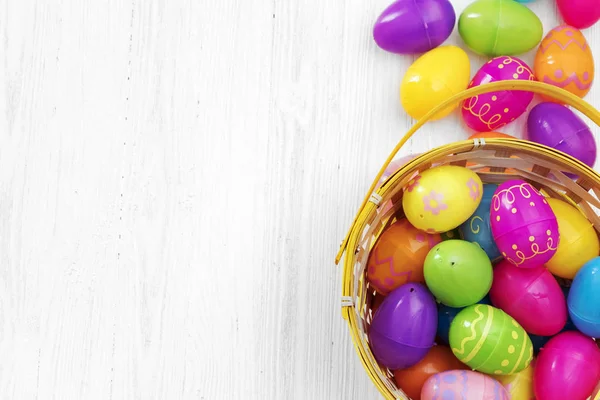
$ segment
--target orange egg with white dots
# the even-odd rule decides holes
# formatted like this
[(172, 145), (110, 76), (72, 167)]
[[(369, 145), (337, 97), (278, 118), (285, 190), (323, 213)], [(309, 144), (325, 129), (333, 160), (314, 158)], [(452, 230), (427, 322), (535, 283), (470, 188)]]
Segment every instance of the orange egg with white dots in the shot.
[(423, 267), (425, 258), (432, 247), (441, 242), (441, 234), (431, 234), (421, 231), (410, 224), (406, 218), (402, 218), (391, 225), (381, 234), (370, 253), (367, 268), (367, 278), (372, 288), (381, 294), (386, 295), (403, 284), (410, 282), (417, 282), (424, 283)]
[(542, 41), (536, 54), (534, 65), (534, 73), (538, 80), (548, 84), (562, 88), (580, 97), (584, 97), (591, 89), (595, 74), (594, 60), (591, 50), (583, 33), (578, 29), (568, 25), (561, 25), (551, 30)]

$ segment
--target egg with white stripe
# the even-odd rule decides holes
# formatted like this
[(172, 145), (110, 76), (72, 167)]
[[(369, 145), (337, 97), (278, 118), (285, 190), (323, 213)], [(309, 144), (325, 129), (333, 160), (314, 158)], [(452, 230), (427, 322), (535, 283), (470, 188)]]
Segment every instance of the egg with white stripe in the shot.
[(456, 315), (450, 327), (449, 338), (451, 348), (454, 354), (459, 360), (473, 369), (487, 374), (502, 375), (508, 375), (518, 373), (529, 366), (533, 358), (533, 348), (531, 340), (521, 325), (505, 312), (497, 308), (483, 304), (475, 304), (464, 309)]

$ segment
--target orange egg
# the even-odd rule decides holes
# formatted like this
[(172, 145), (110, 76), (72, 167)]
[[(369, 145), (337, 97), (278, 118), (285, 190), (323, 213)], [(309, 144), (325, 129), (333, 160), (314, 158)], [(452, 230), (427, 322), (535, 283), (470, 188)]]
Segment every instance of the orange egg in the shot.
[(542, 41), (536, 55), (534, 65), (534, 72), (538, 80), (564, 89), (582, 98), (590, 91), (594, 78), (595, 71), (593, 55), (585, 37), (580, 30), (568, 25), (561, 25), (551, 30)]
[(440, 234), (428, 234), (412, 226), (405, 217), (391, 224), (381, 235), (370, 252), (367, 271), (367, 278), (373, 288), (385, 296), (398, 287), (409, 282), (419, 282), (424, 283), (423, 267), (425, 258), (432, 247), (441, 242)]
[[(515, 139), (515, 137), (510, 135), (499, 132), (492, 131), (494, 132), (481, 132), (473, 134), (468, 138), (471, 140), (477, 139), (500, 138), (506, 138)], [(490, 168), (484, 168), (477, 171), (478, 172), (490, 172)], [(511, 169), (507, 169), (505, 173), (514, 173), (515, 171)], [(467, 163), (467, 166), (471, 166), (476, 164), (471, 163)]]
[(406, 395), (413, 399), (420, 399), (422, 387), (429, 377), (435, 374), (451, 370), (465, 370), (469, 368), (458, 360), (451, 351), (449, 347), (441, 346), (438, 345), (433, 347), (421, 361), (413, 366), (402, 370), (398, 370), (394, 372), (394, 379), (398, 387), (404, 391)]

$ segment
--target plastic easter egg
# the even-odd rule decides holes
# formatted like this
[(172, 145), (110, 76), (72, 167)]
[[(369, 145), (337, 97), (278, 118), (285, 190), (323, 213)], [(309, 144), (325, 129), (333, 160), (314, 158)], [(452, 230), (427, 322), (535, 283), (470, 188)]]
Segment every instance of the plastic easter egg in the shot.
[(397, 0), (384, 10), (375, 23), (373, 31), (374, 40), (380, 48), (389, 52), (401, 54), (414, 54), (426, 52), (442, 44), (451, 34), (455, 24), (456, 16), (452, 4), (447, 0)]
[[(483, 94), (466, 99), (462, 105), (462, 117), (467, 126), (475, 131), (484, 132), (496, 130), (512, 122), (526, 111), (534, 96), (533, 92), (521, 91), (512, 91), (508, 90)], [(534, 80), (534, 76), (530, 67), (523, 61), (515, 57), (502, 56), (492, 59), (481, 67), (469, 84), (469, 88), (492, 82), (507, 80)]]
[[(441, 46), (424, 54), (415, 61), (407, 70), (400, 87), (400, 98), (402, 107), (414, 119), (420, 119), (431, 110), (450, 97), (466, 89), (469, 82), (470, 72), (470, 62), (467, 54), (457, 46)], [(436, 114), (431, 120), (437, 120), (445, 117), (457, 108), (457, 105), (452, 105)]]
[(568, 25), (562, 25), (551, 30), (541, 43), (536, 55), (534, 63), (534, 72), (539, 81), (562, 88), (582, 98), (588, 93), (591, 88), (594, 79), (595, 71), (593, 55), (584, 35), (577, 29)]
[(383, 174), (378, 183), (378, 187), (380, 187), (393, 175), (401, 168), (409, 162), (422, 154), (418, 153), (416, 154), (410, 154), (393, 160), (385, 170)]
[(583, 29), (588, 28), (595, 24), (600, 18), (600, 8), (598, 5), (597, 0), (557, 0), (557, 3), (559, 11), (566, 23), (579, 29)]
[(597, 152), (595, 139), (590, 129), (583, 120), (567, 107), (553, 102), (545, 102), (537, 105), (532, 109), (528, 117), (527, 124), (527, 139), (556, 149), (574, 157), (593, 168), (596, 160)]
[(407, 368), (419, 362), (428, 353), (429, 349), (433, 346), (437, 327), (437, 307), (434, 299), (425, 286), (417, 283), (408, 283), (394, 290), (384, 300), (373, 317), (369, 331), (369, 343), (374, 356), (380, 364), (392, 370)]
[(567, 305), (561, 288), (551, 273), (543, 265), (536, 268), (518, 268), (504, 259), (494, 267), (493, 283), (490, 292), (490, 297), (493, 305), (503, 310), (511, 316), (529, 333), (546, 336), (555, 335), (563, 329), (567, 320)]
[(448, 347), (442, 346), (434, 346), (420, 362), (411, 367), (405, 369), (394, 371), (394, 379), (398, 387), (408, 396), (413, 399), (420, 399), (422, 387), (429, 377), (436, 374), (451, 370), (464, 370), (469, 368), (458, 361)]
[[(451, 324), (457, 314), (465, 308), (456, 308), (448, 306), (441, 304), (438, 308), (437, 338), (442, 342), (449, 345), (449, 332)], [(492, 305), (490, 298), (486, 295), (483, 299), (476, 304), (481, 304)]]
[(596, 338), (600, 337), (600, 257), (595, 257), (584, 265), (577, 273), (572, 283), (568, 299), (568, 307), (570, 316), (578, 330), (587, 335)]
[(417, 228), (430, 233), (435, 233), (451, 231), (466, 221), (479, 205), (483, 192), (483, 185), (480, 178), (475, 172), (463, 167), (449, 165), (445, 165), (426, 170), (409, 182), (405, 188), (402, 200), (403, 209), (407, 218), (411, 224)]
[(403, 218), (389, 226), (381, 235), (370, 252), (367, 269), (367, 278), (373, 288), (383, 295), (387, 294), (398, 287), (409, 282), (424, 282), (423, 269), (423, 264), (428, 253), (441, 239), (439, 234), (429, 234), (419, 230), (411, 225), (408, 220)]
[(450, 328), (450, 346), (454, 354), (459, 360), (473, 369), (487, 374), (506, 375), (517, 373), (528, 367), (533, 357), (533, 349), (532, 344), (526, 332), (514, 319), (500, 309), (487, 305), (478, 304), (467, 307), (456, 316)]
[(534, 367), (533, 368), (533, 361), (529, 366), (522, 371), (516, 374), (503, 376), (497, 376), (496, 378), (504, 387), (507, 391), (511, 400), (530, 400), (534, 399), (533, 377)]
[(536, 398), (546, 400), (565, 400), (568, 393), (568, 400), (586, 400), (592, 393), (600, 378), (600, 350), (595, 342), (590, 338), (578, 332), (564, 332), (551, 339), (540, 352), (534, 370), (534, 389)]
[(478, 372), (461, 370), (463, 371), (448, 371), (434, 375), (427, 380), (424, 384), (420, 400), (472, 399), (501, 400), (510, 400), (510, 397), (502, 385), (494, 379)]
[[(534, 349), (534, 354), (538, 354), (541, 349), (553, 336), (546, 336), (536, 335), (530, 334), (529, 336), (532, 342)], [(573, 323), (569, 315), (567, 313), (567, 321), (564, 327), (560, 332), (573, 331), (577, 331), (577, 329)], [(561, 288), (566, 304), (570, 289), (569, 287), (561, 286)]]
[(559, 242), (559, 235), (557, 219), (547, 201), (538, 190), (523, 180), (511, 180), (503, 183), (498, 187), (493, 197), (490, 218), (492, 233), (499, 250), (507, 261), (521, 268), (530, 268), (545, 264), (556, 252)]
[(514, 55), (525, 53), (532, 49), (540, 42), (543, 32), (543, 27), (539, 18), (528, 8), (512, 0), (477, 0), (466, 7), (459, 18), (458, 29), (460, 35), (467, 46), (476, 53), (489, 56)]
[(492, 262), (498, 261), (502, 257), (494, 241), (491, 230), (490, 221), (490, 213), (491, 201), (497, 186), (492, 184), (483, 184), (483, 196), (479, 206), (471, 217), (463, 224), (459, 228), (459, 229), (464, 240), (478, 244), (485, 252)]
[(600, 254), (600, 243), (596, 232), (591, 222), (575, 207), (561, 200), (549, 198), (547, 200), (557, 219), (560, 238), (561, 238), (555, 255), (546, 263), (546, 267), (555, 275), (567, 279), (573, 279), (578, 271), (587, 262)]
[(491, 287), (493, 274), (491, 262), (483, 250), (476, 244), (461, 240), (447, 240), (437, 245), (430, 251), (425, 260), (424, 270), (425, 280), (429, 289), (442, 304), (452, 307), (463, 307), (477, 303), (487, 294)]

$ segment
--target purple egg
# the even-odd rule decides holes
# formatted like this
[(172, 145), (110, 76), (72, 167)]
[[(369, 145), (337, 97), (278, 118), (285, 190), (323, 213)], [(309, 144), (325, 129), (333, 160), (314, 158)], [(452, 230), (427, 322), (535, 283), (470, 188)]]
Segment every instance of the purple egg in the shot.
[(591, 131), (584, 121), (568, 108), (560, 104), (549, 102), (539, 104), (533, 108), (529, 115), (527, 123), (527, 139), (531, 141), (539, 143), (563, 152), (579, 160), (589, 166), (593, 168), (596, 160), (597, 152), (596, 143)]
[(424, 285), (417, 283), (407, 283), (396, 289), (387, 296), (374, 315), (369, 331), (369, 341), (372, 352), (379, 363), (392, 370), (410, 367), (423, 359), (429, 350), (433, 346), (437, 328), (437, 306), (433, 296)]
[(555, 215), (550, 206), (542, 194), (530, 184), (522, 180), (509, 180), (498, 186), (492, 199), (492, 204), (490, 212), (490, 223), (493, 237), (499, 250), (505, 259), (517, 267), (526, 268), (535, 268), (548, 262), (557, 251), (559, 240), (558, 222)]
[(384, 10), (375, 23), (373, 31), (374, 40), (380, 48), (389, 52), (401, 54), (417, 54), (426, 52), (441, 45), (451, 34), (456, 20), (456, 15), (451, 3), (447, 0), (398, 0)]

